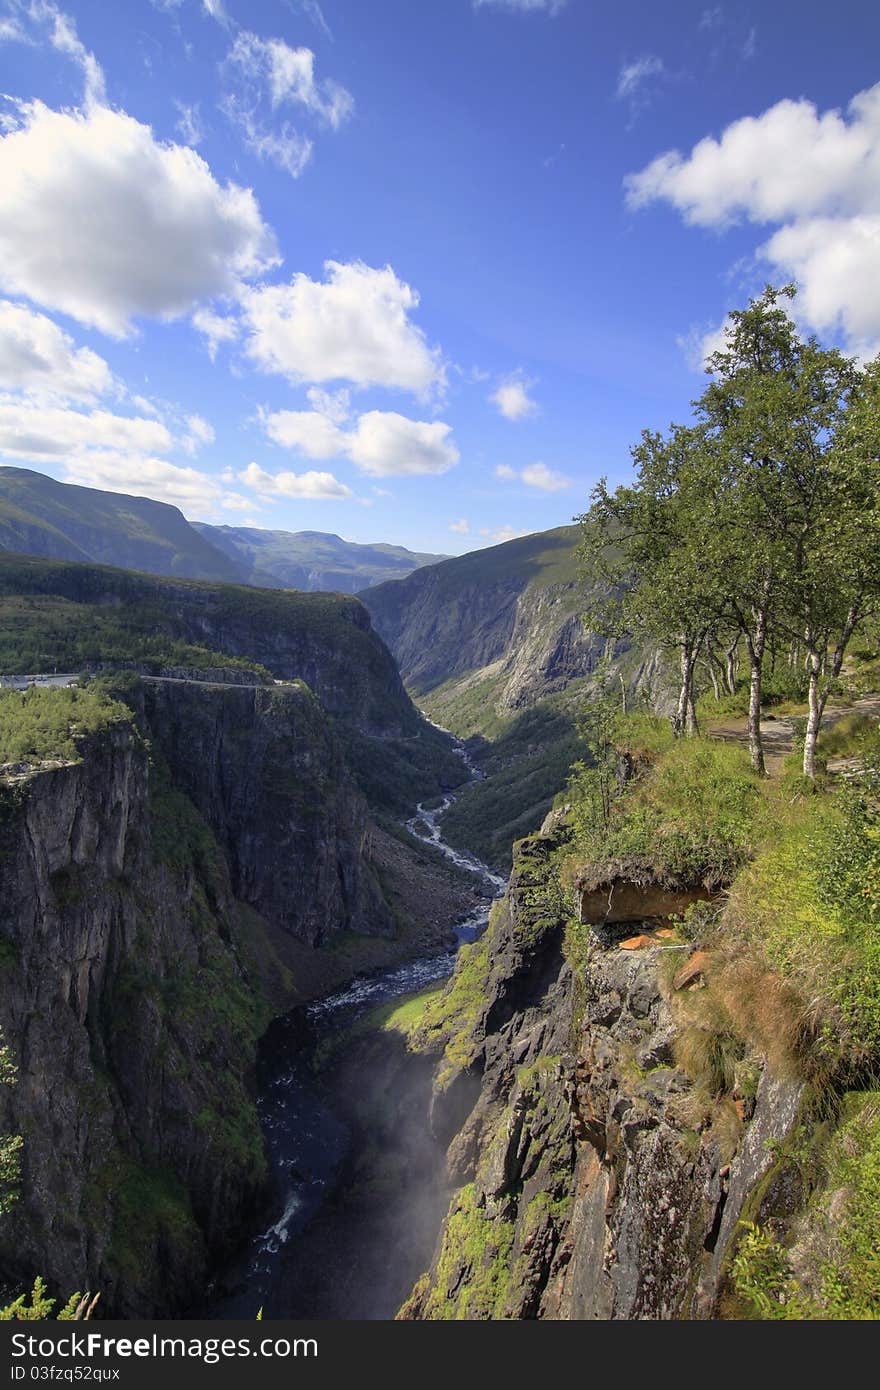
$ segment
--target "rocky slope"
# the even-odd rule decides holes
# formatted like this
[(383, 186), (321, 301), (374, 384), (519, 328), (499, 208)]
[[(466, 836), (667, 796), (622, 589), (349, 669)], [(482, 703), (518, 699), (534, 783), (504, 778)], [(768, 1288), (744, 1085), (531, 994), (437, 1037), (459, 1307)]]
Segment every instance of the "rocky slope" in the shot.
[(406, 683), (420, 697), (457, 677), (490, 676), (496, 689), (496, 702), (511, 710), (533, 702), (539, 693), (549, 693), (575, 674), (584, 674), (595, 660), (596, 642), (580, 626), (576, 615), (583, 602), (578, 586), (574, 551), (580, 535), (573, 525), (515, 540), (421, 569), (407, 578), (363, 591), (362, 597), (378, 630), (395, 655)]
[(803, 1087), (762, 1065), (738, 1097), (710, 1117), (673, 1055), (679, 998), (700, 985), (700, 970), (680, 970), (687, 953), (663, 936), (647, 935), (638, 950), (621, 947), (622, 933), (604, 940), (568, 918), (551, 862), (565, 832), (551, 828), (519, 845), (509, 890), (485, 939), (464, 958), (439, 1007), (427, 1011), (418, 1046), (438, 1057), (432, 1112), (434, 1131), (448, 1143), (448, 1172), (457, 1189), (431, 1266), (399, 1314), (406, 1318), (518, 1318), (657, 1319), (709, 1317), (716, 1313), (736, 1224), (745, 1214), (755, 1221), (790, 1206), (794, 1168), (783, 1147), (798, 1121)]

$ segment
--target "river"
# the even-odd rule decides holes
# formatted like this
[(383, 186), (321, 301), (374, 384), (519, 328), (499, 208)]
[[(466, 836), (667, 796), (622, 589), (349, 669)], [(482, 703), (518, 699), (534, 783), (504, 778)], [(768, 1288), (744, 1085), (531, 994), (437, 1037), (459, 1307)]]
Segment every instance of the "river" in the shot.
[[(265, 1318), (391, 1318), (414, 1280), (429, 1261), (448, 1198), (443, 1181), (443, 1157), (427, 1131), (427, 1109), (432, 1063), (403, 1054), (403, 1042), (383, 1034), (383, 1050), (369, 1074), (346, 1078), (344, 1062), (329, 1088), (314, 1059), (331, 1051), (361, 1015), (376, 1006), (450, 976), (457, 948), (353, 980), (346, 988), (274, 1021), (261, 1043), (258, 1064), (258, 1106), (273, 1178), (275, 1210), (239, 1257), (213, 1281), (202, 1316), (253, 1319), (261, 1307)], [(420, 803), (406, 830), (476, 876), (486, 894), (456, 928), (458, 944), (475, 940), (485, 930), (492, 901), (503, 892), (506, 880), (472, 855), (447, 846), (441, 831), (442, 816), (456, 798), (450, 793), (431, 807)], [(458, 740), (454, 745), (474, 781), (481, 775)], [(390, 1179), (387, 1193), (378, 1191), (383, 1173)], [(372, 1151), (366, 1158), (358, 1151), (362, 1144)], [(355, 1108), (351, 1088), (358, 1092)]]

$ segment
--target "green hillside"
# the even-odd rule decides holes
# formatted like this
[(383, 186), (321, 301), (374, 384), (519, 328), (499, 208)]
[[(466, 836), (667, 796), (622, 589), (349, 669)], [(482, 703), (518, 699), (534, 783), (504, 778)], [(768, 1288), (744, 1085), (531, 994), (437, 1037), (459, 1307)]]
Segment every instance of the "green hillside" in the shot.
[(3, 466), (0, 470), (0, 550), (78, 561), (91, 561), (172, 576), (234, 581), (243, 577), (238, 565), (190, 525), (178, 508), (144, 497), (136, 497), (58, 482), (32, 470)]
[(354, 593), (368, 586), (404, 577), (419, 567), (436, 563), (445, 557), (412, 552), (402, 547), (386, 544), (367, 545), (346, 541), (334, 534), (311, 531), (294, 532), (194, 523), (195, 529), (236, 564), (246, 582), (256, 585)]

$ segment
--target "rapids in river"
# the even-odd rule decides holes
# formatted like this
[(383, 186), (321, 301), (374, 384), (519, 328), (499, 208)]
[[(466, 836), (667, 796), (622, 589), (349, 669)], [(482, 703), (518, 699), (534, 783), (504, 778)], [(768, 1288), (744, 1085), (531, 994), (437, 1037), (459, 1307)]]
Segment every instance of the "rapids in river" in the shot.
[[(414, 1096), (395, 1121), (394, 1157), (418, 1173), (413, 1194), (389, 1193), (384, 1214), (381, 1200), (346, 1223), (344, 1188), (358, 1170), (358, 1135), (345, 1098), (328, 1088), (314, 1059), (340, 1041), (360, 1016), (375, 1007), (450, 976), (458, 947), (356, 979), (332, 995), (296, 1009), (273, 1022), (262, 1041), (258, 1063), (258, 1105), (276, 1193), (275, 1210), (239, 1257), (213, 1280), (200, 1316), (253, 1319), (261, 1307), (265, 1318), (390, 1318), (429, 1258), (448, 1198), (442, 1179), (442, 1159), (427, 1131), (427, 1101), (430, 1090), (430, 1066), (414, 1058), (394, 1073), (393, 1105), (400, 1105), (400, 1074), (413, 1073)], [(477, 939), (486, 928), (492, 901), (503, 892), (506, 880), (472, 855), (450, 847), (442, 838), (442, 816), (456, 798), (450, 793), (432, 805), (420, 804), (405, 829), (478, 879), (485, 895), (456, 928), (457, 945)], [(454, 746), (474, 781), (482, 776), (457, 739)], [(387, 1077), (354, 1077), (356, 1087), (388, 1086)]]

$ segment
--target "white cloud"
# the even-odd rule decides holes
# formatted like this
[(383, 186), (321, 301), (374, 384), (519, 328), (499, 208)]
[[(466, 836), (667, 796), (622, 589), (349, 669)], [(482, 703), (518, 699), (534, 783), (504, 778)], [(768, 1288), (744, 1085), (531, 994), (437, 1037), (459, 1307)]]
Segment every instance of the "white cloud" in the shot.
[(83, 100), (87, 108), (105, 100), (105, 80), (103, 72), (93, 53), (86, 49), (78, 36), (75, 21), (49, 0), (11, 0), (12, 15), (0, 22), (0, 41), (9, 40), (32, 44), (46, 42), (58, 52), (71, 59), (80, 70), (83, 78)]
[(474, 8), (499, 8), (522, 13), (537, 13), (544, 12), (552, 16), (560, 13), (566, 4), (568, 0), (474, 0)]
[(690, 224), (719, 227), (744, 217), (756, 223), (778, 222), (806, 216), (880, 212), (880, 83), (851, 100), (848, 120), (836, 109), (820, 115), (811, 101), (782, 100), (757, 117), (745, 117), (730, 124), (718, 140), (707, 136), (685, 157), (678, 151), (667, 151), (625, 182), (628, 205), (636, 209), (658, 200), (669, 201)]
[(522, 480), (527, 486), (548, 492), (554, 492), (564, 490), (570, 486), (570, 480), (559, 472), (551, 469), (541, 462), (537, 462), (524, 468), (521, 473)]
[(339, 499), (351, 497), (351, 489), (341, 483), (331, 474), (326, 472), (310, 471), (299, 475), (288, 471), (271, 474), (263, 470), (255, 463), (251, 463), (239, 476), (239, 480), (263, 496), (269, 497), (276, 495), (306, 499)]
[(167, 427), (159, 421), (136, 417), (122, 417), (100, 409), (86, 413), (9, 397), (0, 399), (0, 450), (15, 457), (39, 461), (79, 454), (94, 448), (138, 453), (163, 452), (171, 448), (173, 441)]
[(857, 349), (880, 340), (880, 108), (880, 83), (854, 96), (845, 114), (835, 109), (822, 113), (809, 101), (782, 100), (758, 116), (736, 120), (716, 139), (707, 136), (687, 156), (668, 150), (625, 181), (627, 202), (634, 209), (662, 199), (679, 211), (687, 224), (721, 228), (743, 219), (756, 224), (778, 224), (778, 228), (757, 252), (786, 277), (795, 276), (801, 284), (795, 312), (816, 330), (841, 330)]
[(514, 528), (510, 525), (504, 525), (494, 529), (488, 528), (481, 528), (479, 533), (482, 537), (486, 538), (493, 544), (502, 543), (529, 534), (528, 532)]
[(533, 383), (524, 379), (518, 374), (505, 379), (490, 396), (490, 400), (497, 408), (500, 414), (510, 421), (517, 421), (537, 412), (537, 403), (529, 396), (529, 390)]
[(318, 0), (300, 0), (301, 7), (307, 16), (323, 33), (328, 40), (333, 41), (333, 35)]
[(636, 98), (647, 81), (665, 73), (664, 62), (658, 56), (647, 54), (632, 62), (621, 67), (616, 88), (616, 98), (623, 100), (630, 100)]
[(469, 534), (470, 530), (470, 524), (467, 519), (463, 518), (450, 524), (448, 530), (452, 532), (463, 535)]
[(350, 93), (335, 81), (328, 79), (318, 83), (314, 74), (315, 54), (306, 47), (292, 48), (283, 40), (275, 38), (265, 40), (248, 31), (238, 33), (226, 62), (236, 65), (247, 78), (265, 83), (268, 87), (271, 106), (275, 109), (284, 104), (300, 105), (326, 122), (332, 129), (337, 129), (353, 112), (354, 102)]
[(506, 481), (518, 480), (530, 487), (547, 492), (554, 492), (564, 490), (570, 486), (571, 480), (560, 473), (547, 467), (543, 462), (537, 462), (518, 471), (508, 465), (498, 465), (495, 470), (495, 476)]
[(234, 511), (253, 508), (253, 501), (237, 493), (224, 491), (216, 477), (191, 467), (182, 467), (161, 459), (146, 455), (131, 455), (109, 451), (91, 453), (66, 463), (66, 481), (110, 491), (148, 497), (180, 507), (188, 516), (212, 516), (225, 509)]
[(239, 321), (232, 317), (220, 315), (208, 309), (196, 310), (192, 317), (193, 326), (206, 338), (209, 357), (214, 362), (218, 348), (221, 343), (232, 341), (238, 336), (240, 329)]
[(428, 347), (423, 332), (411, 322), (409, 315), (419, 304), (418, 294), (396, 276), (390, 265), (378, 270), (359, 262), (347, 264), (326, 261), (327, 281), (314, 281), (304, 274), (295, 275), (291, 283), (244, 290), (241, 303), (250, 331), (246, 351), (266, 371), (280, 374), (295, 382), (317, 383), (344, 380), (359, 386), (375, 385), (400, 388), (422, 394), (445, 379), (440, 352)]
[(317, 387), (310, 387), (306, 393), (308, 399), (314, 410), (325, 416), (335, 424), (341, 425), (348, 419), (351, 412), (349, 389), (341, 388), (336, 391), (327, 391)]
[(801, 286), (794, 308), (818, 332), (843, 332), (851, 348), (866, 358), (874, 356), (880, 347), (880, 214), (849, 217), (808, 219), (782, 228), (760, 249), (760, 254), (780, 271), (783, 278), (794, 278)]
[(84, 113), (52, 111), (38, 101), (25, 108), (24, 126), (0, 138), (0, 286), (68, 314), (113, 336), (125, 336), (135, 315), (174, 318), (201, 300), (233, 291), (241, 277), (253, 276), (278, 261), (273, 236), (262, 220), (253, 192), (231, 184), (221, 187), (202, 158), (188, 147), (158, 143), (149, 128), (124, 113), (97, 106)]
[(201, 120), (198, 102), (191, 105), (175, 100), (175, 105), (179, 113), (179, 118), (176, 124), (176, 130), (185, 144), (194, 147), (204, 139), (204, 131)]
[(363, 472), (375, 477), (443, 474), (456, 465), (460, 457), (458, 449), (450, 438), (451, 426), (441, 422), (416, 421), (392, 412), (371, 411), (360, 415), (354, 427), (346, 430), (329, 417), (316, 411), (298, 412), (283, 411), (262, 416), (267, 435), (276, 443), (295, 450), (310, 458), (321, 459), (346, 456)]
[(458, 449), (450, 439), (451, 427), (446, 423), (413, 421), (394, 412), (370, 411), (360, 416), (357, 425), (347, 444), (347, 454), (362, 471), (373, 476), (418, 475), (443, 474), (456, 465), (460, 457)]
[(205, 14), (216, 21), (224, 27), (229, 27), (232, 23), (231, 19), (222, 0), (202, 0), (202, 7)]
[(106, 361), (88, 348), (77, 348), (72, 338), (47, 317), (7, 300), (0, 300), (0, 390), (16, 390), (41, 398), (57, 398), (89, 403), (108, 391), (112, 384), (112, 376)]
[(708, 8), (702, 11), (698, 25), (699, 30), (713, 30), (719, 28), (723, 22), (723, 10), (720, 5)]
[(200, 416), (195, 414), (186, 417), (186, 433), (181, 441), (181, 445), (186, 452), (192, 454), (196, 453), (199, 449), (215, 442), (216, 436), (214, 428)]
[(326, 459), (340, 456), (345, 452), (346, 436), (331, 419), (315, 411), (298, 412), (282, 411), (264, 417), (266, 432), (273, 442), (285, 447), (294, 449), (313, 459)]
[(709, 357), (725, 346), (725, 329), (729, 320), (725, 319), (722, 323), (708, 328), (704, 325), (692, 325), (688, 332), (677, 337), (676, 343), (692, 371), (699, 372), (704, 371)]
[(317, 80), (315, 76), (315, 54), (307, 47), (294, 48), (279, 38), (264, 39), (246, 29), (236, 35), (223, 66), (223, 71), (228, 87), (221, 104), (226, 115), (241, 129), (247, 147), (261, 159), (272, 161), (296, 179), (311, 158), (313, 147), (311, 139), (285, 121), (277, 128), (273, 123), (279, 108), (293, 106), (335, 131), (350, 117), (354, 109), (354, 100), (346, 88), (331, 79)]
[(263, 124), (251, 109), (245, 106), (232, 94), (227, 94), (222, 103), (222, 110), (242, 131), (246, 145), (259, 159), (273, 163), (294, 178), (298, 178), (310, 160), (313, 150), (313, 141), (285, 122), (279, 129), (272, 129)]

